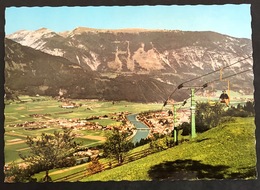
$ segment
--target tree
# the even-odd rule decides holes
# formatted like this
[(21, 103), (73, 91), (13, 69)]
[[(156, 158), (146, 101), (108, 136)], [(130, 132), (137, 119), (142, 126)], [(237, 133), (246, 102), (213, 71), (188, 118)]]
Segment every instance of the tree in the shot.
[(31, 174), (29, 170), (29, 168), (25, 168), (18, 165), (17, 163), (13, 162), (12, 162), (7, 170), (6, 172), (5, 170), (5, 182), (9, 183), (22, 182), (34, 182), (37, 180), (33, 178), (32, 178)]
[(217, 126), (220, 122), (224, 112), (224, 107), (223, 105), (218, 103), (213, 106), (211, 106), (207, 103), (197, 103), (196, 108), (196, 130), (199, 132), (203, 132), (207, 130)]
[(26, 143), (30, 149), (30, 155), (24, 155), (20, 154), (20, 156), (25, 162), (29, 164), (29, 166), (35, 168), (40, 168), (43, 172), (45, 169), (46, 173), (43, 181), (50, 181), (51, 179), (48, 174), (48, 172), (50, 169), (62, 167), (66, 165), (75, 163), (75, 158), (72, 157), (72, 155), (78, 148), (79, 144), (74, 141), (75, 136), (72, 132), (72, 129), (64, 129), (63, 132), (59, 132), (55, 131), (54, 134), (48, 134), (42, 133), (40, 137), (27, 137)]
[(251, 117), (255, 115), (254, 104), (254, 102), (251, 102), (249, 101), (243, 106), (240, 104), (237, 105), (237, 107), (232, 106), (226, 111), (224, 115), (227, 116), (244, 117)]
[(247, 113), (248, 111), (249, 116), (253, 116), (255, 114), (254, 103), (255, 102), (247, 101), (243, 108)]
[(190, 134), (191, 132), (191, 124), (187, 122), (184, 122), (177, 127), (180, 129), (182, 129), (182, 134), (180, 135), (185, 136), (186, 136)]
[(124, 132), (120, 132), (119, 129), (115, 128), (112, 132), (112, 134), (108, 136), (106, 141), (103, 146), (104, 156), (107, 157), (115, 158), (118, 162), (120, 165), (124, 160), (125, 154), (131, 149), (135, 146), (134, 145), (132, 142), (128, 141), (127, 140), (128, 135)]

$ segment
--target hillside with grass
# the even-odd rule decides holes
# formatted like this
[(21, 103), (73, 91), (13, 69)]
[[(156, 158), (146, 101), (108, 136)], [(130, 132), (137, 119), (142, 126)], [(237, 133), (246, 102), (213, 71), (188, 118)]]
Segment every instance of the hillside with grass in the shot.
[(256, 179), (256, 162), (255, 139), (255, 126), (253, 117), (249, 117), (247, 118), (235, 118), (235, 120), (224, 123), (206, 132), (197, 135), (197, 137), (187, 142), (184, 142), (172, 148), (149, 155), (146, 157), (121, 166), (92, 175), (82, 179), (81, 181), (116, 181), (127, 180), (131, 181), (144, 180), (186, 180), (209, 179)]

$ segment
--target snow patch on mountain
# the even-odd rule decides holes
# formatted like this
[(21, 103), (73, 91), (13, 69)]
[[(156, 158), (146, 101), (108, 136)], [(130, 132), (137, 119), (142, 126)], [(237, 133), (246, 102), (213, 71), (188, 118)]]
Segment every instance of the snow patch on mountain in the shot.
[(166, 81), (160, 78), (155, 78), (157, 81), (168, 84), (173, 85), (173, 83), (169, 81)]
[(77, 54), (76, 56), (79, 66), (81, 64), (80, 60)]
[(64, 51), (60, 49), (56, 48), (52, 49), (54, 50), (48, 49), (43, 49), (43, 52), (53, 55), (63, 57), (64, 53)]
[(98, 56), (93, 52), (89, 52), (91, 56), (91, 58), (90, 58), (86, 56), (82, 56), (82, 58), (85, 64), (86, 64), (92, 69), (90, 70), (96, 71), (98, 67), (101, 63), (98, 59)]
[(6, 37), (15, 41), (21, 44), (22, 45), (31, 47), (36, 49), (40, 49), (44, 46), (46, 42), (42, 39), (47, 39), (57, 35), (57, 34), (48, 29), (44, 28), (34, 31), (30, 31), (22, 30), (6, 36)]
[(140, 65), (140, 67), (149, 71), (155, 70), (159, 70), (164, 69), (164, 67), (161, 63), (160, 59), (160, 55), (153, 49), (151, 49), (147, 51), (146, 52), (144, 48), (146, 44), (142, 43), (140, 48), (136, 51), (134, 53), (132, 57), (132, 59)]
[(238, 40), (237, 39), (232, 37), (226, 36), (226, 38), (233, 42), (238, 42)]
[(98, 58), (98, 55), (91, 51), (89, 52), (93, 59), (93, 61), (91, 63), (93, 64), (89, 65), (90, 66), (92, 70), (96, 71), (98, 67), (101, 63)]

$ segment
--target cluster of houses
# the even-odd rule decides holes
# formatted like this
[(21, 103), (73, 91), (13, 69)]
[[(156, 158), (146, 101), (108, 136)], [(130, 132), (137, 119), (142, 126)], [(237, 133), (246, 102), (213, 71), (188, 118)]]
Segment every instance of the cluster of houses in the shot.
[(10, 124), (6, 126), (9, 127), (21, 127), (25, 129), (26, 130), (32, 130), (43, 129), (48, 127), (46, 123), (45, 122), (31, 121), (27, 121), (23, 123), (14, 124)]
[(149, 112), (143, 113), (138, 116), (138, 120), (142, 122), (147, 125), (150, 129), (150, 133), (149, 135), (150, 137), (154, 135), (155, 134), (161, 134), (166, 135), (171, 133), (175, 125), (176, 126), (177, 126), (184, 122), (188, 122), (190, 117), (190, 110), (188, 109), (184, 110), (180, 110), (178, 111), (176, 116), (175, 123), (174, 122), (174, 116), (172, 112), (173, 111), (159, 111)]
[[(53, 127), (68, 128), (72, 128), (76, 130), (111, 130), (115, 127), (111, 125), (103, 126), (96, 122), (90, 121), (93, 120), (97, 120), (106, 119), (110, 118), (118, 122), (122, 122), (122, 125), (120, 125), (119, 130), (122, 131), (132, 134), (133, 132), (134, 126), (127, 120), (126, 116), (129, 112), (120, 112), (118, 113), (114, 113), (108, 116), (109, 115), (99, 116), (94, 116), (84, 119), (51, 119), (43, 121), (27, 121), (23, 123), (13, 124), (7, 125), (7, 127), (21, 127), (25, 129), (26, 130), (33, 130), (46, 128)], [(50, 115), (48, 114), (31, 114), (30, 116), (34, 118), (43, 117)]]
[(120, 112), (111, 114), (109, 117), (114, 120), (121, 123), (121, 125), (120, 126), (116, 126), (110, 125), (106, 126), (106, 129), (111, 130), (112, 130), (116, 127), (118, 128), (120, 132), (122, 132), (126, 133), (130, 136), (134, 136), (133, 135), (135, 132), (135, 126), (128, 120), (126, 116), (129, 114), (127, 111), (125, 112)]
[(76, 164), (80, 164), (85, 163), (89, 161), (98, 157), (100, 153), (101, 152), (97, 149), (90, 148), (92, 149), (88, 149), (84, 151), (80, 151), (73, 153), (73, 156), (77, 158), (76, 160)]
[(61, 108), (70, 109), (77, 108), (82, 106), (82, 104), (78, 104), (67, 99), (60, 99), (59, 101), (63, 102), (62, 103), (61, 107), (60, 105)]

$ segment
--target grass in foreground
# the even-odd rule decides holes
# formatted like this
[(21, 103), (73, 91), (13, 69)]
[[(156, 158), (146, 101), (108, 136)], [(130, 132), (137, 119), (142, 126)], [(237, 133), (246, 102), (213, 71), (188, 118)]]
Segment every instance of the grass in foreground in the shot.
[(196, 180), (197, 179), (252, 179), (256, 178), (256, 161), (255, 138), (255, 129), (254, 118), (236, 118), (235, 122), (233, 122), (219, 126), (204, 133), (200, 134), (190, 142), (186, 142), (173, 148), (151, 155), (147, 157), (113, 169), (109, 170), (84, 178), (82, 181), (115, 181), (128, 180), (132, 181), (141, 180), (163, 180), (186, 179)]

